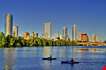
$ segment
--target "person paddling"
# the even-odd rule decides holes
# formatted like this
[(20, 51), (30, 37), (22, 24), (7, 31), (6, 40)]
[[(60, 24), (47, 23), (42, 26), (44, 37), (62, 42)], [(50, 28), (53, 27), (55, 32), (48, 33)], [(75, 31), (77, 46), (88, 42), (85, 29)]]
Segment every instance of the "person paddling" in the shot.
[(73, 58), (72, 57), (71, 61), (73, 64), (75, 62)]

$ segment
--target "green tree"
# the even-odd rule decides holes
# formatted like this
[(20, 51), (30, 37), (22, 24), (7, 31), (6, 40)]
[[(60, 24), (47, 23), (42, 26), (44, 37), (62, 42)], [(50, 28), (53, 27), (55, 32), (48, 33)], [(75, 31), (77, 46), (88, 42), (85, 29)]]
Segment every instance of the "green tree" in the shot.
[(6, 42), (5, 36), (4, 36), (3, 32), (0, 32), (0, 47), (3, 48), (5, 46)]

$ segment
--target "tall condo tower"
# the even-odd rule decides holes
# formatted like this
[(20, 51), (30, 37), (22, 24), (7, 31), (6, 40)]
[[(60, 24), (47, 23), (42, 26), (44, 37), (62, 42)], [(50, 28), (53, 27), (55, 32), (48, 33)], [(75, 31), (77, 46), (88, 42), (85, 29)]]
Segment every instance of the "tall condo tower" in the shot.
[(13, 22), (13, 16), (9, 13), (6, 14), (5, 27), (5, 31), (6, 37), (8, 35), (12, 35)]
[(44, 38), (49, 39), (52, 37), (52, 24), (49, 20), (49, 22), (45, 22), (43, 25), (43, 34)]
[(77, 39), (77, 28), (75, 24), (72, 26), (72, 40), (76, 41)]
[(68, 39), (68, 30), (66, 26), (64, 26), (63, 29), (63, 36), (65, 40)]
[(13, 35), (14, 37), (18, 37), (18, 27), (19, 26), (15, 25), (13, 27)]
[(95, 34), (93, 35), (92, 36), (92, 42), (97, 42), (97, 35)]

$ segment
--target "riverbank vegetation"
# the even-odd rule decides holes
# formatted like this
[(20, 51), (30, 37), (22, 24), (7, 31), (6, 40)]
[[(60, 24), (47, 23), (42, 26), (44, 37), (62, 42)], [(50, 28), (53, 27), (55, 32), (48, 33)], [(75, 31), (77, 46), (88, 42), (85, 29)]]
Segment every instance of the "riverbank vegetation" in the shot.
[(64, 40), (57, 38), (57, 40), (49, 40), (42, 38), (37, 37), (33, 38), (31, 38), (28, 40), (26, 40), (22, 37), (14, 37), (9, 35), (7, 36), (3, 35), (5, 34), (0, 34), (0, 48), (2, 48), (9, 47), (7, 48), (14, 47), (27, 47), (25, 46), (32, 47), (36, 47), (43, 46), (41, 47), (46, 46), (68, 46), (77, 45), (77, 43), (73, 41), (73, 42), (69, 40)]

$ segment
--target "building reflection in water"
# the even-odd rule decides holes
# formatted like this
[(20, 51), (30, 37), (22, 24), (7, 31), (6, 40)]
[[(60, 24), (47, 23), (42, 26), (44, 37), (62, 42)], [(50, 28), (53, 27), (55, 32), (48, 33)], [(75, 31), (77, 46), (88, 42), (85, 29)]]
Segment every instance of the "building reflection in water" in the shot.
[(90, 51), (88, 52), (95, 53), (97, 52), (97, 48), (92, 48), (88, 50)]
[(13, 48), (5, 48), (4, 51), (4, 59), (5, 61), (4, 66), (4, 70), (12, 70), (13, 67), (15, 62), (15, 49)]
[[(43, 50), (42, 55), (43, 53), (43, 57), (48, 57), (53, 54), (52, 53), (51, 47), (44, 47)], [(46, 61), (43, 61), (43, 64), (45, 65), (42, 66), (44, 70), (50, 70), (51, 66), (50, 62)]]
[(79, 60), (86, 57), (87, 56), (82, 56), (87, 54), (85, 53), (88, 53), (89, 49), (87, 48), (76, 48), (72, 49), (74, 50), (74, 58), (77, 58)]
[(52, 53), (51, 47), (44, 47), (43, 50), (43, 57), (48, 57), (53, 54)]
[(59, 48), (59, 57), (61, 57), (63, 59), (67, 57), (67, 53), (66, 55), (67, 51), (67, 48), (65, 47), (61, 48)]

